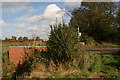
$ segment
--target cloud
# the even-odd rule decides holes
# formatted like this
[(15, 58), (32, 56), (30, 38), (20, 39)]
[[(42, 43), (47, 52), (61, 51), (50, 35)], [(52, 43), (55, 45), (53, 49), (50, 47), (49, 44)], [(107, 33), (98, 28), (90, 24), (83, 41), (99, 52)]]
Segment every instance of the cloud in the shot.
[(31, 6), (28, 6), (28, 2), (2, 2), (4, 3), (0, 4), (0, 9), (4, 10), (3, 11), (15, 13), (18, 12), (33, 12), (34, 10), (35, 9)]
[(16, 33), (15, 35), (20, 37), (20, 36), (24, 37), (25, 36), (29, 36), (28, 32), (26, 30), (22, 29), (18, 29), (17, 28)]
[(65, 16), (66, 11), (64, 10), (66, 9), (62, 9), (60, 8), (55, 4), (51, 4), (47, 6), (46, 7), (43, 13), (44, 14), (42, 14), (31, 16), (30, 15), (25, 17), (20, 17), (15, 20), (17, 20), (22, 21), (23, 23), (23, 21), (31, 25), (28, 29), (29, 34), (31, 34), (32, 36), (33, 32), (36, 36), (38, 36), (42, 38), (49, 38), (47, 36), (49, 35), (50, 31), (50, 25), (55, 23), (57, 18), (57, 22), (61, 22), (62, 21), (62, 17)]
[(27, 22), (33, 23), (37, 24), (36, 23), (40, 24), (46, 22), (50, 24), (51, 22), (55, 21), (56, 17), (59, 21), (62, 17), (63, 15), (64, 17), (65, 12), (60, 8), (56, 5), (54, 4), (50, 4), (52, 5), (48, 5), (45, 10), (43, 14), (38, 15), (30, 17), (24, 20)]
[(3, 0), (5, 1), (1, 1), (4, 2), (30, 2), (30, 0)]
[(50, 25), (55, 23), (57, 17), (57, 21), (60, 22), (61, 22), (62, 18), (65, 14), (65, 9), (63, 9), (59, 8), (56, 4), (51, 4), (47, 6), (44, 11), (43, 14), (41, 14), (33, 16), (18, 18), (16, 19), (22, 20), (26, 22), (32, 24), (30, 25), (34, 25), (32, 26), (28, 29), (28, 31), (32, 31), (35, 32), (36, 35), (42, 37), (44, 37), (48, 35), (50, 31)]
[(14, 24), (13, 25), (13, 26), (18, 28), (22, 28), (27, 25), (24, 23), (16, 23)]
[(38, 30), (39, 26), (33, 26), (29, 28), (29, 31), (36, 30), (34, 31)]
[(79, 7), (80, 6), (80, 2), (64, 2), (64, 5), (67, 7)]
[(1, 20), (0, 21), (0, 26), (3, 27), (7, 26), (7, 23), (5, 21)]
[(38, 36), (42, 38), (47, 38), (48, 33), (49, 35), (50, 28), (48, 26), (44, 25), (45, 26), (33, 26), (29, 27), (28, 31), (29, 33), (30, 34), (36, 36)]
[(82, 0), (80, 0), (76, 1), (78, 2), (74, 1), (65, 0), (64, 5), (67, 11), (73, 10), (74, 8), (78, 8), (81, 4)]

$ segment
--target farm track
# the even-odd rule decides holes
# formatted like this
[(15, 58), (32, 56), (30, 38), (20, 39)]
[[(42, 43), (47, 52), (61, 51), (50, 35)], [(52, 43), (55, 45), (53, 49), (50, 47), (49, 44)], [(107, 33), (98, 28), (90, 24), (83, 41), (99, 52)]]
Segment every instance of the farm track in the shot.
[(116, 52), (120, 51), (120, 48), (87, 48), (83, 50), (87, 51), (98, 52)]

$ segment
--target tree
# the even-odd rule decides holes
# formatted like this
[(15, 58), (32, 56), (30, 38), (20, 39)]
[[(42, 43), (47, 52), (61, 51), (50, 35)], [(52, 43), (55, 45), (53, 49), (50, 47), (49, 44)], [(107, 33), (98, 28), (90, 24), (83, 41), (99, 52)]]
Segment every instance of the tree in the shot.
[(36, 41), (40, 41), (40, 38), (38, 37), (36, 37)]
[(23, 37), (23, 41), (28, 41), (29, 40), (28, 37)]
[(23, 41), (23, 39), (24, 38), (20, 37), (19, 36), (18, 41)]
[(16, 40), (18, 38), (16, 36), (12, 36), (12, 40)]
[(9, 41), (9, 40), (6, 36), (5, 41)]
[(81, 5), (82, 6), (77, 9), (74, 9), (72, 12), (72, 17), (70, 21), (70, 25), (73, 27), (78, 28), (78, 27), (80, 28), (80, 32), (87, 34), (89, 36), (93, 37), (93, 39), (99, 42), (104, 41), (109, 41), (107, 42), (111, 41), (116, 33), (117, 29), (117, 26), (114, 24), (116, 24), (116, 20), (115, 16), (117, 11), (117, 5), (113, 2), (91, 2), (93, 3), (86, 2), (82, 2)]

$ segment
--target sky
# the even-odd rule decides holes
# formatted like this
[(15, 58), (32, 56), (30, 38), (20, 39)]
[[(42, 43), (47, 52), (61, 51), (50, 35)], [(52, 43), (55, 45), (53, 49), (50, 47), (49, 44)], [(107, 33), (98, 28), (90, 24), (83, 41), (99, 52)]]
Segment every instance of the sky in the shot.
[[(48, 38), (50, 31), (50, 25), (53, 25), (57, 19), (58, 22), (62, 22), (62, 16), (64, 20), (67, 24), (69, 22), (70, 18), (71, 17), (65, 14), (68, 13), (75, 8), (78, 8), (80, 5), (81, 0), (78, 0), (76, 2), (71, 1), (73, 0), (65, 0), (57, 2), (46, 2), (32, 2), (34, 1), (30, 2), (29, 0), (13, 0), (10, 2), (9, 2), (10, 0), (4, 0), (4, 2), (0, 2), (0, 39), (4, 39), (6, 37), (11, 38), (13, 36), (20, 37), (22, 37), (26, 36), (30, 38), (34, 37), (32, 35), (40, 37), (42, 39), (48, 39)], [(33, 0), (35, 1), (37, 0)]]
[(61, 22), (62, 18), (62, 15), (65, 22), (68, 23), (71, 17), (65, 14), (69, 12), (69, 11), (74, 9), (75, 8), (80, 6), (80, 3), (76, 2), (71, 2), (73, 3), (67, 2), (3, 2), (1, 3), (0, 4), (0, 22), (0, 26), (2, 29), (2, 35), (0, 35), (0, 39), (4, 39), (6, 37), (11, 38), (11, 36), (15, 36), (19, 37), (22, 36), (22, 37), (26, 36), (30, 38), (32, 38), (32, 35), (37, 36), (43, 39), (48, 39), (49, 34), (50, 30), (50, 25), (54, 24), (57, 18), (58, 22)]

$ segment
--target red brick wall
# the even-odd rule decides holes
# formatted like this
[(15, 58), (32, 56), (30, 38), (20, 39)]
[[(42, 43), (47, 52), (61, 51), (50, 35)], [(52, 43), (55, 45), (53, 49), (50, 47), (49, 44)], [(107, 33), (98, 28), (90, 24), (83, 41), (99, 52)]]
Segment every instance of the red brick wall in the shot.
[[(22, 63), (24, 56), (25, 58), (26, 51), (28, 55), (29, 54), (31, 50), (31, 48), (29, 47), (19, 47), (15, 46), (17, 47), (9, 47), (9, 57), (10, 61), (14, 63), (16, 65), (20, 64), (21, 63)], [(47, 48), (45, 47), (35, 47), (35, 49), (40, 49), (41, 51), (44, 50), (42, 51), (47, 51)]]

